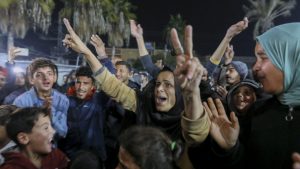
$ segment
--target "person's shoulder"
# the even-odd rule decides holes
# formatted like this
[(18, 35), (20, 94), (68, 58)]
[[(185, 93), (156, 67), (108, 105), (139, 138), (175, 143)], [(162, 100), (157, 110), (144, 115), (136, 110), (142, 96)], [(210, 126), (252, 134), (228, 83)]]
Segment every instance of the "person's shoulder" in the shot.
[(134, 89), (138, 89), (138, 91), (141, 87), (139, 83), (138, 85), (138, 83), (131, 80), (129, 80), (128, 85), (130, 88)]
[(30, 163), (28, 159), (23, 155), (19, 152), (4, 152), (6, 153), (2, 153), (3, 157), (5, 161), (0, 167), (0, 169), (23, 169), (24, 166), (30, 166)]
[(60, 150), (56, 148), (54, 149), (53, 149), (49, 155), (51, 158), (55, 160), (55, 159), (58, 160), (62, 161), (63, 162), (67, 162), (65, 163), (69, 162), (69, 160), (67, 156)]
[(31, 106), (30, 103), (32, 102), (33, 96), (31, 90), (27, 91), (23, 93), (16, 97), (13, 103), (14, 105), (19, 106)]

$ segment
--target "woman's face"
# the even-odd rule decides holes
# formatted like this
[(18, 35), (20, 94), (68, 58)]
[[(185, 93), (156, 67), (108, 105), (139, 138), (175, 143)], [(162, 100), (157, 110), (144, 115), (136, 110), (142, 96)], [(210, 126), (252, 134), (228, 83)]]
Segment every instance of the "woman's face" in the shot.
[(233, 103), (236, 108), (240, 113), (244, 113), (248, 111), (250, 107), (256, 100), (256, 95), (254, 89), (252, 87), (245, 85), (238, 87), (233, 94)]
[(263, 86), (263, 90), (267, 93), (276, 95), (281, 93), (283, 91), (284, 85), (284, 76), (282, 71), (273, 65), (271, 61), (260, 44), (256, 42), (255, 50), (255, 54), (257, 59), (256, 62), (253, 67), (253, 73), (256, 78)]
[(117, 169), (140, 169), (140, 168), (135, 162), (132, 156), (121, 146), (120, 147), (118, 155), (119, 161), (119, 162), (116, 168)]
[(159, 111), (163, 112), (167, 112), (174, 106), (176, 102), (175, 89), (175, 82), (173, 73), (168, 71), (164, 71), (160, 73), (157, 78), (154, 92), (155, 97), (155, 101), (156, 109)]

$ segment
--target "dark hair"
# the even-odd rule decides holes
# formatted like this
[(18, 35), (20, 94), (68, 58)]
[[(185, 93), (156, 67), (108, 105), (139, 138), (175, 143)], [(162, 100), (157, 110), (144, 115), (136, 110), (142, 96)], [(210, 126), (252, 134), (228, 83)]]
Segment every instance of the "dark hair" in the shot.
[(82, 66), (80, 67), (76, 70), (75, 76), (77, 77), (81, 76), (85, 76), (92, 79), (93, 83), (95, 80), (93, 77), (93, 73), (90, 67), (86, 66)]
[(159, 60), (163, 60), (162, 61), (163, 66), (165, 63), (165, 59), (164, 55), (160, 54), (156, 55), (153, 55), (153, 61), (156, 62)]
[(11, 114), (17, 109), (17, 106), (13, 105), (1, 105), (0, 108), (0, 125), (5, 126), (7, 123), (9, 119)]
[(124, 61), (117, 61), (115, 65), (117, 66), (118, 65), (122, 65), (126, 66), (129, 72), (131, 72), (132, 68), (130, 64), (128, 62)]
[(33, 75), (36, 71), (37, 69), (46, 67), (50, 67), (57, 76), (58, 74), (58, 69), (56, 65), (49, 59), (43, 58), (37, 58), (32, 61), (32, 62), (29, 66), (29, 72), (31, 73), (31, 77), (33, 77)]
[(14, 141), (18, 146), (22, 146), (19, 142), (17, 138), (17, 135), (21, 132), (30, 133), (32, 130), (39, 117), (39, 115), (50, 116), (50, 113), (48, 109), (39, 107), (25, 107), (27, 108), (22, 108), (18, 109), (11, 115), (9, 120), (6, 126), (7, 133), (10, 139)]
[(144, 126), (133, 126), (122, 133), (119, 139), (120, 145), (123, 148), (131, 155), (135, 162), (140, 168), (145, 169), (171, 169), (178, 168), (176, 164), (177, 159), (178, 159), (182, 152), (182, 148), (180, 144), (173, 143), (167, 135), (157, 128)]
[(72, 162), (70, 166), (70, 169), (81, 169), (85, 168), (92, 169), (103, 169), (101, 161), (99, 159), (96, 154), (90, 151), (86, 150), (82, 150), (78, 152), (75, 158)]

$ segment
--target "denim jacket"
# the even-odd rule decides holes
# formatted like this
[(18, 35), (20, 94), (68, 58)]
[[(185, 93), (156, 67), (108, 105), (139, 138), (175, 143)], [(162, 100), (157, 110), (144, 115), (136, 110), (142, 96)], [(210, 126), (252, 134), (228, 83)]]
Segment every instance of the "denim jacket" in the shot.
[[(52, 95), (51, 93), (52, 98), (51, 115), (52, 120), (52, 124), (59, 136), (64, 137), (66, 136), (68, 128), (67, 125), (67, 113), (69, 106), (69, 99), (64, 95), (54, 89), (52, 89)], [(30, 90), (24, 93), (16, 98), (13, 104), (19, 107), (39, 107), (43, 106), (44, 100), (38, 97), (38, 96), (34, 87), (33, 86)]]

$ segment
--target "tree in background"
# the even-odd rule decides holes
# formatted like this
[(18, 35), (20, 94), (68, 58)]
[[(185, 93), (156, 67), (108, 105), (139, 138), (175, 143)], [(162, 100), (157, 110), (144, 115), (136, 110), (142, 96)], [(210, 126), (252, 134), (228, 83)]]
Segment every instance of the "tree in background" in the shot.
[(168, 48), (171, 48), (172, 46), (171, 42), (170, 33), (172, 28), (176, 28), (177, 32), (178, 32), (178, 36), (181, 43), (182, 45), (183, 43), (183, 38), (184, 32), (186, 25), (186, 21), (182, 18), (180, 14), (175, 15), (177, 16), (171, 15), (170, 14), (170, 19), (167, 25), (164, 30), (164, 37)]
[(250, 22), (256, 22), (255, 25), (253, 33), (253, 38), (255, 39), (256, 37), (264, 32), (274, 26), (274, 21), (277, 17), (282, 16), (288, 16), (291, 14), (291, 10), (296, 6), (296, 0), (248, 0), (249, 4), (249, 6), (243, 5), (244, 10)]
[(24, 38), (29, 28), (33, 28), (34, 32), (38, 29), (47, 34), (48, 33), (48, 29), (51, 23), (51, 15), (54, 8), (55, 4), (53, 0), (4, 0), (6, 1), (1, 0), (0, 7), (0, 13), (1, 19), (0, 26), (0, 30), (3, 35), (7, 35), (7, 46), (8, 48), (14, 45), (14, 38)]
[(72, 18), (73, 23), (73, 27), (80, 37), (84, 42), (88, 42), (92, 34), (98, 33), (99, 35), (104, 34), (108, 34), (108, 46), (112, 47), (112, 54), (114, 57), (115, 51), (115, 47), (123, 47), (125, 39), (127, 45), (129, 44), (130, 32), (129, 19), (135, 19), (135, 15), (130, 11), (134, 8), (128, 0), (65, 0), (65, 8), (61, 11), (60, 16), (65, 17)]

